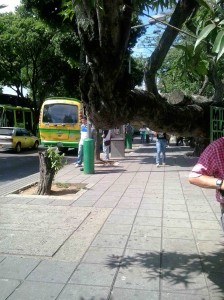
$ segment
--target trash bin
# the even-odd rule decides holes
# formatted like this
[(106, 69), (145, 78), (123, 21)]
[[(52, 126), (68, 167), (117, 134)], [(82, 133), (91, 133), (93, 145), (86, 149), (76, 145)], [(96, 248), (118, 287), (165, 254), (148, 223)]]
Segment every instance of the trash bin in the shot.
[(124, 157), (125, 155), (125, 142), (123, 137), (116, 137), (111, 139), (111, 158), (115, 157), (119, 158), (117, 157)]
[(93, 174), (94, 172), (94, 139), (93, 139), (88, 138), (84, 140), (83, 147), (83, 154), (84, 170), (84, 174)]

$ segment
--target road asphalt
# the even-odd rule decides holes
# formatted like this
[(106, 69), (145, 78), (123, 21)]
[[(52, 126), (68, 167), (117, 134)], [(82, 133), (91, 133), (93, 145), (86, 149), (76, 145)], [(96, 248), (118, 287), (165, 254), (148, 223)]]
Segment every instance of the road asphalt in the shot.
[(188, 175), (197, 158), (188, 155), (190, 148), (171, 145), (167, 150), (166, 165), (157, 168), (155, 164), (155, 143), (139, 144), (139, 139), (135, 139), (132, 149), (125, 150), (125, 158), (112, 158), (115, 164), (95, 165), (95, 174), (85, 174), (73, 164), (65, 165), (54, 178), (56, 182), (85, 183), (86, 187), (75, 194), (63, 194), (59, 196), (42, 196), (13, 194), (16, 190), (38, 181), (40, 174), (35, 174), (1, 187), (0, 196), (0, 300), (173, 300), (206, 300), (210, 299), (219, 300), (224, 299), (224, 243), (223, 234), (220, 224), (220, 210), (213, 190), (199, 188), (188, 183)]

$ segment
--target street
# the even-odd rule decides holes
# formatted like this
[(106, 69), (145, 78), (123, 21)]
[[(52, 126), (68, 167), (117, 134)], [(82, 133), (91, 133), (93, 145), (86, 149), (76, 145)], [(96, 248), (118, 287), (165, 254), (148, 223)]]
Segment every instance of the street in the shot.
[[(39, 172), (39, 162), (38, 151), (34, 150), (25, 150), (18, 154), (12, 151), (0, 151), (0, 186), (6, 184), (15, 180), (23, 178)], [(75, 156), (74, 151), (70, 150), (65, 156), (68, 164), (75, 162)]]

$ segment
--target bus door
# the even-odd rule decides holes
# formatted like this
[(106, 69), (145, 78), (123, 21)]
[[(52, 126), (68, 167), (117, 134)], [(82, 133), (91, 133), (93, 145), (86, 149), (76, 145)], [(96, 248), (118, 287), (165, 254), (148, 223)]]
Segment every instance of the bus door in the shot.
[(32, 131), (33, 129), (33, 123), (32, 112), (30, 111), (24, 111), (25, 119), (25, 127), (28, 131)]
[(22, 110), (15, 109), (17, 110), (14, 111), (15, 115), (15, 125), (13, 126), (17, 127), (21, 127), (24, 128), (24, 115)]

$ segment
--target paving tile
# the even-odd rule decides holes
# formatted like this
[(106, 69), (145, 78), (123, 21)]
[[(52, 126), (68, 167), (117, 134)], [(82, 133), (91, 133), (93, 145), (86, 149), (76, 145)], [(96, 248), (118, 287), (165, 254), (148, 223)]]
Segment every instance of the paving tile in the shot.
[(162, 257), (162, 263), (161, 263), (164, 274), (171, 274), (175, 272), (176, 270), (182, 272), (182, 274), (186, 273), (187, 274), (192, 274), (196, 273), (198, 275), (202, 274), (203, 271), (199, 254), (194, 254), (175, 252), (163, 252)]
[[(166, 293), (161, 293), (161, 300), (193, 300), (211, 300), (211, 299), (210, 296), (200, 295), (200, 294), (198, 295), (194, 294), (192, 295), (181, 293), (176, 294), (172, 292), (168, 292)], [(217, 300), (215, 299), (211, 298), (213, 299), (212, 300)]]
[(220, 230), (220, 223), (216, 220), (217, 221), (207, 220), (192, 220), (191, 222), (192, 226), (193, 227), (191, 228), (208, 230), (213, 229)]
[(57, 299), (58, 300), (106, 300), (109, 294), (110, 290), (108, 287), (104, 287), (92, 286), (84, 285), (68, 284), (60, 295)]
[(123, 215), (125, 216), (119, 215), (110, 215), (107, 220), (106, 223), (109, 224), (107, 223), (116, 224), (132, 224), (134, 219), (134, 216), (129, 216)]
[(193, 205), (189, 203), (187, 203), (188, 208), (189, 212), (201, 212), (212, 213), (212, 210), (210, 206), (208, 205)]
[(173, 238), (184, 239), (188, 239), (192, 240), (194, 238), (193, 235), (193, 231), (189, 228), (182, 228), (174, 227), (176, 228), (170, 227), (164, 227), (163, 230), (163, 238)]
[(110, 296), (109, 300), (144, 300), (148, 299), (153, 300), (158, 300), (160, 299), (159, 294), (158, 292), (149, 291), (139, 290), (130, 289), (114, 288), (111, 293), (111, 298)]
[(137, 215), (140, 216), (150, 217), (154, 217), (161, 218), (162, 216), (162, 211), (158, 210), (144, 209), (140, 207), (140, 208)]
[(105, 223), (105, 224), (102, 228), (100, 232), (102, 234), (112, 234), (116, 235), (116, 234), (120, 235), (121, 234), (128, 235), (130, 233), (132, 225), (128, 224), (113, 224)]
[(170, 227), (187, 228), (191, 228), (191, 224), (188, 219), (176, 219), (168, 218), (164, 218), (163, 221), (163, 227)]
[(135, 249), (151, 251), (160, 251), (161, 247), (161, 240), (160, 238), (144, 236), (131, 236), (129, 239), (127, 246), (128, 249)]
[(131, 234), (131, 236), (144, 236), (157, 237), (161, 237), (161, 227), (155, 226), (148, 226), (134, 225)]
[(32, 281), (36, 281), (52, 283), (66, 283), (74, 270), (77, 264), (71, 262), (67, 262), (51, 260), (44, 260), (35, 268), (27, 278), (26, 280)]
[(40, 260), (32, 258), (12, 257), (6, 257), (6, 259), (1, 262), (0, 265), (0, 278), (24, 280), (35, 267), (39, 264)]
[(165, 219), (166, 218), (182, 219), (189, 219), (189, 217), (188, 212), (182, 211), (164, 211), (163, 215)]
[(177, 204), (165, 203), (164, 206), (164, 211), (179, 211), (186, 212), (187, 210), (187, 208), (185, 204)]
[(136, 225), (145, 226), (149, 225), (156, 226), (161, 226), (162, 219), (160, 218), (149, 217), (145, 217), (137, 216), (134, 223)]
[(56, 299), (56, 298), (62, 289), (64, 285), (63, 284), (49, 283), (37, 282), (33, 282), (25, 281), (15, 291), (7, 300), (43, 300)]
[(115, 208), (111, 213), (111, 215), (115, 215), (130, 216), (135, 216), (137, 212), (137, 209), (130, 209), (132, 208), (125, 209), (119, 208)]
[(17, 287), (18, 285), (19, 287), (20, 281), (18, 280), (4, 279), (0, 279), (0, 300), (5, 300)]
[(178, 272), (173, 272), (168, 274), (162, 275), (162, 277), (161, 288), (162, 292), (172, 292), (180, 293), (180, 298), (182, 293), (184, 294), (197, 295), (197, 294), (202, 295), (209, 296), (209, 292), (207, 286), (204, 275), (201, 275), (189, 273), (184, 273), (182, 269)]
[(90, 247), (84, 256), (82, 260), (83, 263), (92, 263), (108, 265), (114, 265), (114, 266), (118, 265), (120, 261), (122, 256), (123, 250), (122, 248), (104, 248), (94, 247)]
[(148, 269), (149, 268), (144, 268), (136, 266), (129, 266), (124, 268), (120, 268), (114, 286), (117, 288), (128, 288), (130, 287), (137, 290), (139, 289), (153, 291), (159, 291), (159, 274)]
[(215, 221), (217, 220), (215, 214), (206, 212), (200, 212), (190, 211), (189, 213), (191, 221), (192, 220), (210, 220)]
[(2, 262), (6, 257), (7, 256), (0, 255), (0, 262)]
[(134, 266), (139, 267), (144, 269), (145, 268), (151, 271), (158, 272), (159, 272), (160, 262), (161, 256), (159, 251), (144, 250), (136, 249), (126, 249), (125, 253), (121, 261), (121, 268), (125, 268), (130, 266)]
[(220, 227), (220, 230), (216, 230), (212, 229), (208, 230), (200, 229), (193, 229), (194, 235), (195, 233), (195, 238), (200, 241), (205, 240), (212, 240), (216, 241), (220, 239), (221, 238), (223, 233), (222, 232)]
[(106, 286), (110, 287), (112, 285), (115, 274), (117, 270), (118, 269), (111, 266), (107, 266), (100, 264), (89, 264), (83, 263), (78, 266), (78, 267), (73, 274), (69, 282), (69, 283), (78, 284), (93, 285), (102, 286)]
[(108, 234), (98, 234), (94, 240), (91, 246), (94, 247), (105, 247), (120, 248), (124, 248), (128, 238), (128, 235), (116, 235), (116, 239), (114, 235)]
[(223, 286), (224, 279), (224, 275), (223, 273), (219, 273), (209, 272), (204, 276), (206, 277), (206, 281), (208, 286), (209, 292), (211, 296), (211, 299), (215, 299), (216, 297), (220, 299), (220, 300), (223, 299), (224, 291), (224, 284)]
[(166, 239), (165, 239), (164, 237), (163, 242), (163, 250), (166, 252), (186, 253), (190, 253), (197, 254), (198, 253), (196, 245), (194, 240), (173, 239), (172, 238)]
[(116, 203), (114, 200), (109, 201), (99, 200), (94, 204), (94, 207), (103, 208), (113, 208), (117, 205), (118, 199)]

